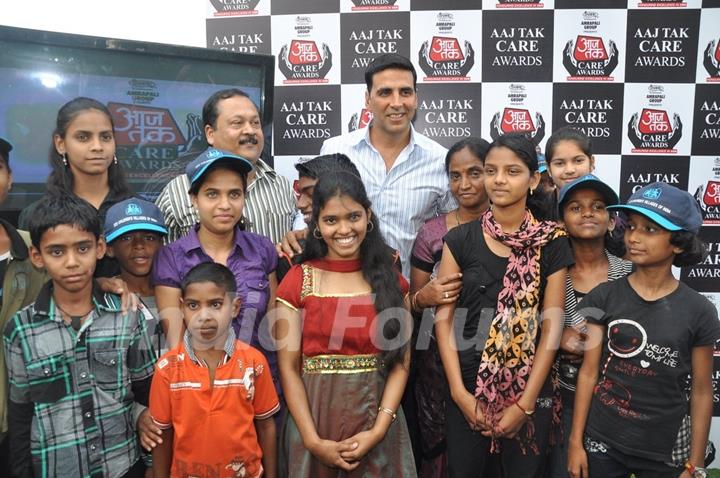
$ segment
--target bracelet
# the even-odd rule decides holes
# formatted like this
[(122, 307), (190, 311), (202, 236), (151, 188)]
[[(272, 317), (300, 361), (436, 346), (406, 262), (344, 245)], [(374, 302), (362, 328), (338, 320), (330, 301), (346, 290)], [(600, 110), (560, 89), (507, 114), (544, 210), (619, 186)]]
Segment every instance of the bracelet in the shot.
[(535, 410), (528, 410), (523, 407), (519, 404), (519, 400), (517, 401), (514, 402), (514, 403), (527, 417), (531, 417), (534, 414)]
[(383, 412), (391, 416), (392, 421), (393, 423), (396, 419), (396, 413), (392, 410), (391, 409), (380, 406), (379, 405), (378, 412)]

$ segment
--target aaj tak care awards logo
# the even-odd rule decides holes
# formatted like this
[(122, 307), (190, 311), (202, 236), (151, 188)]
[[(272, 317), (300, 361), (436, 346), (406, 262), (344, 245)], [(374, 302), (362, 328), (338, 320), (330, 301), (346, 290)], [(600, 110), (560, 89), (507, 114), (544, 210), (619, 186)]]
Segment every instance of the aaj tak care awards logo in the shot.
[(683, 124), (678, 113), (672, 114), (672, 120), (669, 111), (663, 107), (665, 95), (663, 86), (650, 84), (646, 95), (647, 105), (641, 111), (633, 113), (628, 124), (628, 138), (633, 146), (632, 153), (677, 153), (675, 147), (682, 137)]
[(261, 0), (210, 0), (210, 2), (214, 8), (213, 17), (234, 16), (258, 15), (256, 8), (260, 1)]
[(600, 16), (598, 12), (590, 11), (584, 11), (582, 17), (581, 24), (583, 29), (582, 33), (577, 35), (575, 39), (568, 40), (563, 52), (563, 65), (569, 74), (567, 81), (610, 81), (614, 79), (611, 75), (617, 66), (619, 59), (619, 53), (616, 43), (612, 40), (606, 40), (597, 33), (600, 22)]
[(351, 0), (352, 4), (351, 11), (369, 11), (392, 10), (398, 10), (397, 0)]
[(290, 44), (283, 45), (278, 55), (278, 66), (285, 79), (282, 84), (329, 83), (326, 77), (332, 66), (332, 53), (327, 43), (322, 43), (321, 49), (311, 37), (313, 27), (311, 18), (307, 16), (297, 16), (295, 20), (295, 32), (296, 38), (291, 40)]
[(709, 76), (707, 77), (706, 81), (711, 82), (720, 82), (720, 39), (713, 39), (708, 44), (703, 55), (703, 65)]
[(700, 184), (696, 190), (694, 196), (701, 208), (703, 214), (704, 224), (711, 224), (716, 225), (720, 224), (720, 157), (716, 157), (714, 161), (709, 179), (704, 184)]
[(527, 96), (525, 85), (517, 84), (511, 84), (507, 95), (509, 106), (505, 106), (501, 112), (499, 111), (494, 114), (490, 124), (490, 136), (494, 140), (506, 133), (523, 133), (537, 145), (539, 145), (545, 134), (545, 122), (540, 112), (536, 112), (534, 116), (529, 109), (525, 107)]
[(438, 12), (435, 26), (436, 34), (429, 40), (424, 41), (420, 48), (418, 59), (419, 65), (425, 74), (424, 81), (428, 82), (435, 81), (470, 81), (469, 73), (475, 62), (475, 53), (471, 43), (465, 39), (462, 43), (454, 33), (456, 22), (453, 14), (448, 12)]

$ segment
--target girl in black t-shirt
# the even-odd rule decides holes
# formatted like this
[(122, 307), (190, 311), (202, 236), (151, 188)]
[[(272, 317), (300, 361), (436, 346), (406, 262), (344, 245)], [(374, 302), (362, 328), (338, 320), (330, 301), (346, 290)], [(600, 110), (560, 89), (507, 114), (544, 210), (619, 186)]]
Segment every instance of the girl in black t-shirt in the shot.
[(543, 477), (551, 427), (559, 422), (559, 398), (555, 382), (550, 377), (562, 327), (565, 276), (572, 259), (565, 231), (556, 222), (537, 220), (546, 214), (544, 194), (538, 189), (540, 178), (534, 144), (525, 135), (509, 134), (500, 137), (490, 146), (484, 164), (485, 188), (493, 206), (480, 219), (454, 228), (446, 235), (438, 276), (462, 272), (463, 285), (457, 302), (439, 306), (436, 312), (436, 336), (450, 391), (447, 414), (448, 469), (451, 478), (483, 476), (490, 453), (499, 453), (504, 477)]
[[(689, 193), (663, 183), (653, 183), (639, 190), (631, 196), (626, 205), (609, 207), (627, 212), (628, 218), (624, 238), (628, 256), (636, 270), (627, 277), (599, 285), (583, 299), (580, 313), (588, 322), (584, 360), (578, 377), (572, 427), (568, 450), (568, 469), (572, 478), (648, 476), (655, 478), (705, 478), (708, 474), (702, 469), (713, 406), (712, 368), (714, 343), (720, 336), (720, 325), (715, 307), (704, 297), (676, 279), (671, 272), (671, 266), (688, 266), (702, 261), (708, 252), (697, 236), (702, 224), (702, 216), (698, 204)], [(676, 462), (681, 453), (673, 448), (688, 407), (691, 421), (690, 459), (684, 464)], [(688, 374), (692, 379), (689, 408), (686, 393)]]

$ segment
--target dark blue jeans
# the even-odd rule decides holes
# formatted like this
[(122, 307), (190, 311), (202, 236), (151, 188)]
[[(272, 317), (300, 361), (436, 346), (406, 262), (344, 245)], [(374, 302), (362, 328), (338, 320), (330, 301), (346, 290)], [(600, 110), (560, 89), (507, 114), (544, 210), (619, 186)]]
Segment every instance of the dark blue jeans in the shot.
[(588, 461), (588, 469), (590, 478), (628, 478), (633, 474), (638, 478), (677, 478), (684, 472), (682, 467), (673, 467), (664, 463), (645, 459), (624, 454), (614, 449), (606, 448), (603, 450), (586, 446)]

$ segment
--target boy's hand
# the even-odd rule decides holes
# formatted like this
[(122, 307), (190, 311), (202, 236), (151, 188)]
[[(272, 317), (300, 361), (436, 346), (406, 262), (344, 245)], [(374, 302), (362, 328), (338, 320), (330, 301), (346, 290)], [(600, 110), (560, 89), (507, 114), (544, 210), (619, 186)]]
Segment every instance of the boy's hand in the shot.
[(118, 277), (106, 278), (95, 278), (98, 285), (103, 292), (119, 295), (121, 299), (121, 307), (123, 314), (124, 314), (131, 310), (138, 310), (140, 302), (137, 296), (130, 292), (125, 281)]
[(139, 436), (142, 447), (149, 452), (158, 445), (163, 442), (161, 435), (162, 435), (162, 431), (153, 421), (147, 408), (140, 414), (137, 423), (137, 432)]
[(327, 466), (341, 469), (348, 472), (353, 470), (359, 466), (360, 462), (358, 461), (351, 463), (347, 461), (341, 456), (343, 452), (348, 452), (353, 450), (357, 447), (357, 443), (338, 442), (330, 440), (319, 439), (313, 446), (309, 447), (309, 451), (320, 461)]
[(358, 462), (366, 455), (383, 439), (376, 433), (371, 430), (365, 430), (339, 443), (354, 446), (354, 449), (341, 452), (340, 455), (346, 462)]

